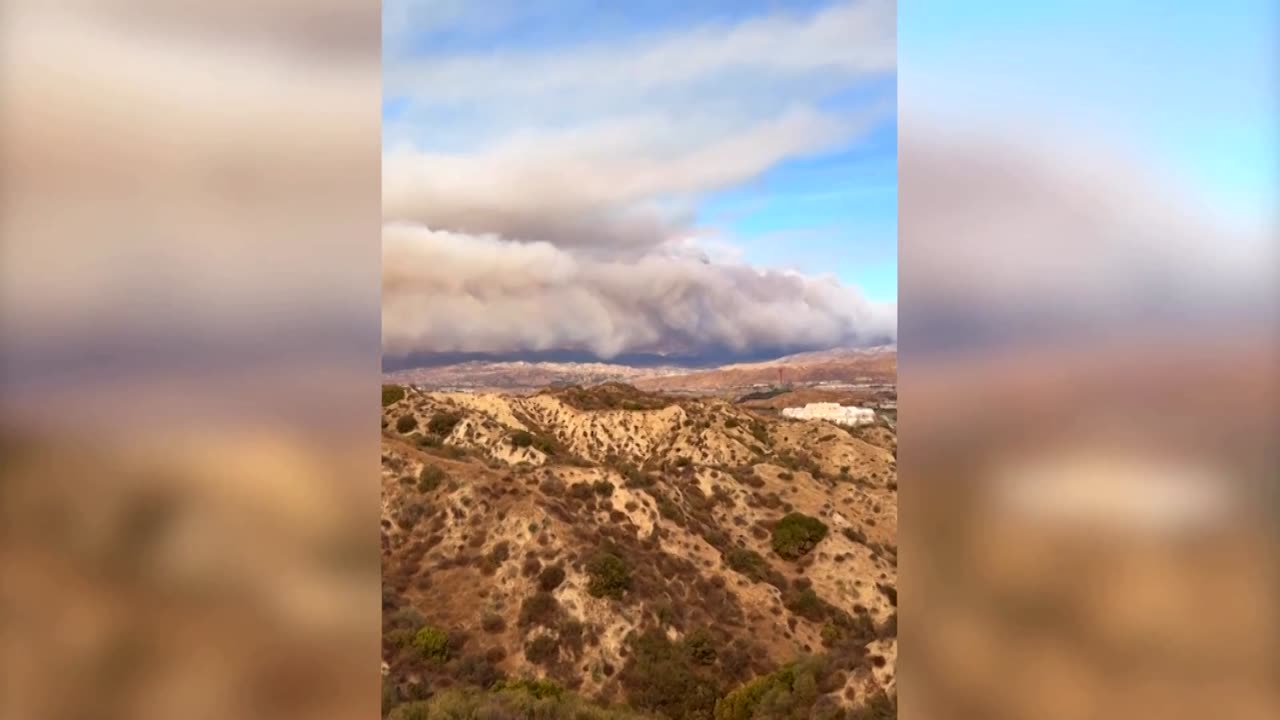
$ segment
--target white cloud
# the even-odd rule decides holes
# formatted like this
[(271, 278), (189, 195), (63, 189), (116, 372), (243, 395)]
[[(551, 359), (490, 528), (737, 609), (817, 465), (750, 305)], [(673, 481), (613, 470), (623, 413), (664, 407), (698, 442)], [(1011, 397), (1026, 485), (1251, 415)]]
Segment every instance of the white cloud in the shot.
[(391, 95), (408, 94), (430, 99), (432, 103), (487, 102), (494, 97), (516, 100), (575, 94), (639, 94), (687, 84), (733, 72), (748, 71), (758, 75), (789, 75), (818, 72), (852, 76), (893, 72), (896, 60), (896, 3), (880, 0), (840, 4), (806, 17), (775, 15), (747, 20), (735, 25), (707, 25), (658, 37), (606, 42), (562, 51), (516, 51), (398, 61), (385, 74), (386, 91)]

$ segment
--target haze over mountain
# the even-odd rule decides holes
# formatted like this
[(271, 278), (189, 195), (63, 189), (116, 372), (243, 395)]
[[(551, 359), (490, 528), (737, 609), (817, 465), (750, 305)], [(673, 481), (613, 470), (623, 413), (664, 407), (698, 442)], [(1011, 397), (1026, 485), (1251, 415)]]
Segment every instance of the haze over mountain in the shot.
[(427, 388), (448, 389), (531, 390), (553, 385), (593, 385), (606, 382), (626, 382), (648, 390), (711, 392), (764, 385), (809, 385), (817, 383), (894, 383), (896, 378), (896, 349), (893, 345), (867, 348), (841, 348), (788, 355), (751, 362), (730, 362), (722, 364), (651, 356), (631, 356), (629, 363), (610, 363), (547, 358), (572, 358), (575, 354), (546, 354), (533, 356), (531, 360), (474, 357), (458, 362), (411, 367), (385, 374), (387, 381)]

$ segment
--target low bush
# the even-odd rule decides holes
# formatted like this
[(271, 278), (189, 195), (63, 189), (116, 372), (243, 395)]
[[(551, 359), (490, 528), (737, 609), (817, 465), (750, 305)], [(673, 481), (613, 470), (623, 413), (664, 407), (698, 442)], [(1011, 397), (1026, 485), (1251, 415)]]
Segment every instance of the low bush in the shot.
[(544, 665), (558, 657), (559, 651), (559, 642), (555, 637), (548, 635), (540, 635), (527, 643), (525, 647), (525, 655), (528, 660), (536, 664)]
[(714, 715), (715, 720), (752, 720), (756, 718), (808, 718), (814, 716), (814, 707), (821, 695), (818, 685), (823, 669), (822, 660), (814, 658), (789, 665), (771, 674), (757, 678), (729, 693), (716, 704)]
[(448, 658), (449, 650), (449, 635), (443, 631), (433, 627), (427, 626), (418, 630), (413, 639), (412, 644), (424, 658), (443, 664)]
[(545, 679), (517, 679), (505, 681), (494, 688), (498, 692), (505, 691), (526, 694), (538, 699), (559, 698), (565, 695), (565, 690), (553, 681)]
[(402, 434), (406, 434), (416, 429), (418, 425), (416, 418), (412, 415), (405, 414), (399, 417), (396, 421), (395, 427), (396, 431)]
[(484, 688), (490, 687), (503, 678), (503, 673), (487, 657), (472, 655), (466, 655), (461, 658), (453, 669), (453, 674), (457, 680), (464, 684)]
[(764, 557), (751, 550), (743, 548), (730, 548), (723, 556), (726, 563), (730, 568), (756, 582), (766, 582), (782, 590), (786, 589), (788, 582), (782, 574), (772, 568)]
[(539, 592), (525, 598), (521, 606), (519, 616), (519, 623), (522, 627), (539, 626), (554, 628), (558, 625), (561, 616), (561, 608), (559, 602), (548, 592)]
[(539, 587), (545, 592), (549, 592), (559, 587), (565, 578), (565, 573), (562, 567), (558, 566), (549, 566), (542, 570), (538, 577)]
[(449, 435), (461, 420), (461, 415), (454, 413), (441, 411), (434, 414), (428, 422), (428, 429), (430, 432), (443, 437)]
[(700, 665), (714, 665), (718, 655), (715, 642), (710, 632), (704, 628), (699, 628), (689, 634), (685, 639), (684, 643), (691, 660)]
[(727, 565), (733, 570), (757, 582), (765, 581), (769, 567), (768, 562), (760, 554), (748, 549), (735, 547), (724, 553), (723, 557)]
[(418, 489), (422, 492), (430, 492), (436, 489), (448, 477), (446, 472), (441, 468), (435, 465), (428, 464), (424, 466), (419, 475), (418, 480)]
[(796, 512), (792, 512), (787, 515), (774, 526), (772, 544), (775, 552), (784, 559), (795, 560), (807, 554), (827, 535), (828, 527), (819, 519)]
[(404, 398), (406, 393), (404, 387), (397, 385), (384, 384), (382, 387), (382, 406), (386, 407), (395, 403)]
[(499, 682), (491, 691), (472, 688), (456, 688), (437, 693), (428, 700), (403, 703), (394, 708), (388, 716), (389, 720), (422, 720), (441, 718), (535, 718), (539, 720), (654, 720), (650, 717), (625, 708), (611, 707), (589, 702), (577, 695), (561, 689), (552, 682), (541, 680)]
[(607, 597), (619, 600), (631, 587), (630, 571), (623, 559), (611, 552), (601, 552), (593, 558), (587, 565), (587, 571), (590, 576), (588, 591), (594, 597)]
[(711, 720), (719, 693), (713, 674), (707, 668), (701, 671), (685, 648), (672, 642), (660, 631), (650, 630), (633, 639), (627, 665), (622, 670), (620, 678), (629, 702), (635, 707), (662, 715), (673, 720)]
[(786, 608), (800, 617), (816, 622), (823, 620), (827, 616), (828, 605), (810, 588), (794, 589), (785, 594), (783, 601)]

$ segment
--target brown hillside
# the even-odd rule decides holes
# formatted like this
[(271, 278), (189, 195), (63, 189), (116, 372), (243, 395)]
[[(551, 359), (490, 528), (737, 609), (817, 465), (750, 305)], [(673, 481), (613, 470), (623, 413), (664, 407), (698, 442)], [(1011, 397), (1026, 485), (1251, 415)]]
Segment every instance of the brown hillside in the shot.
[(891, 384), (895, 382), (897, 370), (895, 349), (886, 348), (867, 350), (839, 350), (793, 355), (765, 362), (729, 365), (710, 370), (643, 378), (633, 381), (638, 388), (654, 391), (711, 391), (728, 388), (743, 388), (757, 385), (798, 384), (826, 382), (839, 383), (865, 382)]
[[(454, 685), (490, 686), (501, 678), (545, 678), (594, 699), (626, 703), (659, 716), (701, 717), (733, 687), (813, 653), (821, 703), (850, 709), (895, 686), (893, 660), (896, 649), (896, 460), (883, 437), (860, 438), (826, 422), (782, 420), (717, 399), (670, 398), (611, 383), (589, 389), (568, 388), (524, 396), (410, 391), (383, 410), (384, 674), (397, 697), (425, 696)], [(827, 532), (816, 539), (802, 522), (782, 519), (794, 512), (819, 520)]]

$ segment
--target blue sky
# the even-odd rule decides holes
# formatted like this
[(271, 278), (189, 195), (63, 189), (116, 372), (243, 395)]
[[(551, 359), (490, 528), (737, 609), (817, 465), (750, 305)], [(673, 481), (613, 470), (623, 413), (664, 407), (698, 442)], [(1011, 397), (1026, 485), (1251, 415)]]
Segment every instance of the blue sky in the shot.
[[(833, 275), (874, 301), (895, 302), (897, 293), (896, 78), (892, 68), (869, 73), (833, 73), (819, 63), (795, 76), (725, 70), (676, 88), (654, 87), (635, 96), (605, 96), (594, 109), (618, 114), (656, 112), (677, 118), (697, 112), (725, 119), (726, 126), (766, 119), (799, 104), (834, 118), (851, 117), (878, 107), (874, 120), (857, 132), (810, 152), (783, 152), (750, 175), (681, 195), (680, 201), (691, 206), (698, 227), (740, 251), (740, 260), (756, 266), (796, 270), (809, 275)], [(578, 0), (532, 3), (484, 3), (489, 11), (479, 15), (462, 3), (433, 3), (431, 7), (411, 1), (387, 4), (383, 66), (392, 68), (460, 57), (544, 57), (561, 53), (568, 57), (584, 48), (640, 46), (704, 29), (731, 28), (753, 19), (790, 18), (800, 23), (827, 8), (851, 3), (718, 0), (709, 2), (643, 1), (613, 4)], [(422, 149), (482, 148), (496, 137), (533, 128), (555, 128), (597, 121), (585, 111), (547, 109), (540, 99), (526, 127), (509, 127), (509, 117), (526, 109), (515, 103), (491, 111), (486, 102), (439, 102), (404, 93), (390, 81), (383, 110), (388, 145), (403, 141)]]
[(1007, 118), (1010, 122), (1036, 123), (1064, 133), (1088, 133), (1123, 148), (1141, 162), (1192, 189), (1219, 211), (1251, 224), (1275, 216), (1275, 191), (1280, 184), (1280, 136), (1276, 125), (1280, 110), (1280, 5), (1272, 0), (1227, 0), (1207, 3), (1152, 0), (1082, 0), (1072, 3), (1001, 2), (961, 3), (928, 0), (901, 4), (899, 16), (899, 51), (903, 106), (923, 113)]
[(845, 282), (859, 288), (872, 301), (896, 301), (897, 293), (897, 126), (886, 121), (855, 146), (809, 158), (785, 161), (748, 184), (708, 196), (699, 209), (699, 218), (708, 225), (723, 228), (735, 238), (747, 260), (762, 265), (794, 268), (808, 274), (832, 273)]

